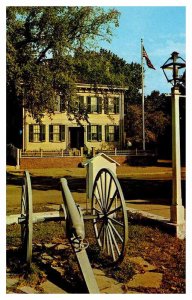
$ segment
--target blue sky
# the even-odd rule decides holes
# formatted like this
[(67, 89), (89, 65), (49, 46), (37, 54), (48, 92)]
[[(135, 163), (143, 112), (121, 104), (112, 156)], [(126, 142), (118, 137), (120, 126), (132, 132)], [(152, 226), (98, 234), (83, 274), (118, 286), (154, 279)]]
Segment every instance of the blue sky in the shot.
[(143, 37), (145, 49), (153, 65), (155, 66), (156, 70), (150, 69), (145, 65), (146, 74), (145, 79), (145, 95), (150, 94), (152, 90), (158, 90), (166, 93), (170, 92), (170, 86), (166, 81), (162, 71), (160, 68), (169, 57), (172, 52), (175, 51), (179, 52), (180, 56), (185, 59), (186, 30), (185, 25), (186, 20), (185, 13), (185, 7), (161, 6), (114, 6), (114, 7), (121, 12), (119, 28), (115, 29), (111, 44), (106, 43), (102, 43), (102, 47), (110, 50), (129, 63), (133, 61), (134, 62), (141, 63), (141, 39)]

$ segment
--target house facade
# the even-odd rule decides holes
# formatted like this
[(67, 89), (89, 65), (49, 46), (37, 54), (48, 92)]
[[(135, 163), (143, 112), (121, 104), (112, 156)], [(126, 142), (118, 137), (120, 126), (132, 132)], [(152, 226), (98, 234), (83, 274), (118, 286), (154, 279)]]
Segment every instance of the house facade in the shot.
[(124, 144), (124, 95), (127, 88), (115, 87), (111, 88), (107, 86), (101, 85), (96, 87), (89, 84), (77, 84), (77, 100), (75, 104), (77, 109), (85, 109), (88, 117), (87, 120), (77, 120), (71, 112), (66, 110), (63, 105), (62, 96), (58, 95), (55, 111), (51, 116), (45, 113), (41, 124), (37, 124), (35, 120), (29, 115), (27, 111), (23, 111), (23, 151), (40, 151), (38, 150), (52, 151), (70, 149), (79, 149), (83, 147), (89, 151), (93, 146), (96, 149), (104, 150), (118, 148), (122, 149)]

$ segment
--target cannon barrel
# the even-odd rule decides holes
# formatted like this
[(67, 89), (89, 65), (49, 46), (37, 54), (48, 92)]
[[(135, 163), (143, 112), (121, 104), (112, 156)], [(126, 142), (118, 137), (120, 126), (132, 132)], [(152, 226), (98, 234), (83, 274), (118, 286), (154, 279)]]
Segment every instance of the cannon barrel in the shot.
[(85, 238), (85, 234), (84, 225), (83, 219), (82, 219), (71, 193), (69, 189), (67, 181), (65, 178), (61, 178), (62, 193), (64, 202), (64, 204), (66, 207), (68, 212), (67, 217), (70, 217), (72, 225), (72, 229), (75, 230), (75, 235), (82, 240)]

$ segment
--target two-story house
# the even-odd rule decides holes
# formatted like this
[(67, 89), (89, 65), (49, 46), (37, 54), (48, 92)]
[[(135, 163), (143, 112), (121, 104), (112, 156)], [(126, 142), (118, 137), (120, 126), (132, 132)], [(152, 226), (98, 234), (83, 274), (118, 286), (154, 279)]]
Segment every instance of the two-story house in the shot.
[(88, 122), (85, 120), (77, 122), (70, 110), (66, 111), (62, 95), (58, 95), (54, 114), (51, 117), (45, 113), (41, 124), (37, 124), (35, 120), (29, 115), (27, 111), (23, 111), (23, 150), (26, 151), (41, 150), (50, 151), (70, 149), (70, 148), (77, 149), (83, 147), (89, 150), (93, 147), (96, 149), (111, 149), (116, 147), (122, 149), (124, 142), (124, 94), (127, 88), (115, 87), (112, 88), (104, 85), (95, 86), (88, 84), (77, 84), (77, 102), (75, 103), (77, 110), (85, 109), (88, 115)]

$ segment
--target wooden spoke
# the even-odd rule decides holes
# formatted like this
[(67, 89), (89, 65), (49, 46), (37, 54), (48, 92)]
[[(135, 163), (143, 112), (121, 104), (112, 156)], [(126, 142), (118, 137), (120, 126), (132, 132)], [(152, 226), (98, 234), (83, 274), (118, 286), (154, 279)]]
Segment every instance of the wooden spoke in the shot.
[(123, 238), (122, 237), (115, 227), (112, 223), (110, 219), (109, 224), (113, 230), (116, 234), (120, 241), (123, 242)]
[(97, 216), (93, 221), (94, 230), (97, 241), (102, 251), (108, 255), (111, 259), (111, 264), (115, 264), (118, 262), (122, 261), (125, 254), (128, 238), (128, 222), (125, 202), (121, 188), (116, 176), (111, 170), (104, 168), (99, 171), (95, 179), (92, 196), (92, 211), (93, 215)]
[(112, 210), (107, 212), (107, 216), (108, 216), (120, 210), (121, 210), (121, 206), (120, 206), (116, 208), (115, 208)]
[(99, 206), (102, 211), (102, 205), (99, 199), (95, 194), (94, 196), (96, 200), (99, 205)]
[(113, 203), (116, 196), (117, 196), (118, 190), (115, 190), (115, 191), (112, 198), (110, 198), (110, 202), (107, 208), (109, 211)]
[(119, 247), (117, 243), (114, 235), (112, 231), (110, 226), (109, 225), (109, 229), (113, 243), (115, 246), (116, 252), (117, 250), (117, 252), (119, 256), (121, 252), (120, 251)]
[(103, 182), (103, 178), (102, 177), (104, 176), (100, 176), (100, 181), (101, 193), (101, 197), (103, 205), (104, 209), (105, 207), (105, 199), (104, 195)]
[(107, 200), (107, 207), (109, 207), (110, 194), (111, 190), (112, 180), (114, 178), (110, 177), (110, 179), (108, 187)]
[(110, 220), (120, 226), (124, 227), (124, 224), (113, 218), (111, 218), (109, 217)]
[(112, 241), (111, 234), (109, 234), (109, 239), (110, 249), (112, 254), (113, 260), (114, 262), (116, 259), (116, 258), (113, 245)]
[(104, 231), (104, 227), (105, 225), (106, 224), (102, 223), (99, 230), (97, 237), (98, 238), (100, 238), (102, 230), (103, 231)]

